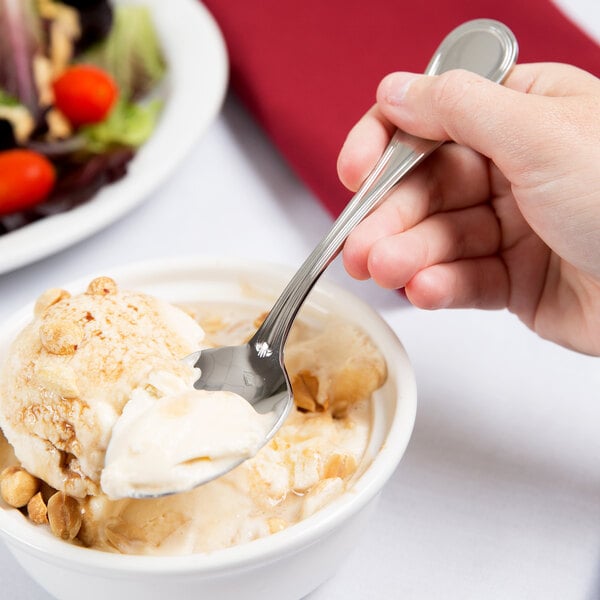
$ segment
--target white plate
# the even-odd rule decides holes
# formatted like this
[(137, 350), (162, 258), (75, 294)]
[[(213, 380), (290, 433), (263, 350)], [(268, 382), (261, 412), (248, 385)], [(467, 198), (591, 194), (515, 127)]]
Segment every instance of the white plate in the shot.
[(103, 188), (89, 201), (67, 212), (44, 218), (0, 237), (0, 274), (51, 254), (81, 240), (118, 219), (138, 204), (171, 173), (219, 112), (223, 101), (228, 79), (228, 58), (222, 34), (212, 16), (198, 0), (115, 0), (115, 4), (143, 4), (150, 7), (168, 64), (167, 81), (167, 99), (157, 127), (148, 141), (129, 164), (128, 174), (122, 179)]

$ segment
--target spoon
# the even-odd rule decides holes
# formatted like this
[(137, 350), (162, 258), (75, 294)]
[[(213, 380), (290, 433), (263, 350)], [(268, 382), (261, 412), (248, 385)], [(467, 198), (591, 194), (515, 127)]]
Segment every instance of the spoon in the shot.
[[(273, 413), (273, 425), (264, 440), (264, 444), (275, 434), (285, 420), (293, 404), (293, 393), (283, 359), (284, 346), (292, 324), (302, 304), (322, 273), (340, 251), (348, 235), (382, 200), (397, 183), (443, 143), (422, 139), (397, 131), (375, 167), (333, 225), (330, 231), (311, 253), (287, 285), (262, 324), (248, 343), (244, 345), (202, 350), (185, 358), (202, 372), (195, 384), (196, 389), (232, 391), (242, 396), (260, 413)], [(434, 54), (425, 72), (429, 75), (437, 75), (452, 69), (460, 68), (472, 71), (497, 83), (501, 83), (516, 61), (517, 43), (511, 31), (499, 21), (480, 19), (465, 23), (452, 31), (443, 41)], [(223, 474), (243, 461), (235, 458), (220, 472), (214, 473), (207, 479), (196, 481), (194, 487)]]

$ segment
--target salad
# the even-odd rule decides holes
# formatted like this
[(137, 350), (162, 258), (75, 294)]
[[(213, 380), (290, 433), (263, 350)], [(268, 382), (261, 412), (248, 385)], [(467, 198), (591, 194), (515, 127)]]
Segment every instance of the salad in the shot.
[(160, 84), (165, 75), (166, 64), (148, 7), (133, 5), (113, 5), (107, 0), (0, 0), (0, 235), (47, 216), (68, 210), (88, 200), (102, 187), (123, 177), (136, 151), (153, 132), (162, 108)]

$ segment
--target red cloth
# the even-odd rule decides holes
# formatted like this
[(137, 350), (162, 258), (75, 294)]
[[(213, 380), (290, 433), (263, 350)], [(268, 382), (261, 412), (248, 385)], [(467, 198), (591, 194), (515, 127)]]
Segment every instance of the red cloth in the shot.
[(423, 71), (440, 42), (449, 31), (464, 21), (485, 17), (500, 20), (512, 29), (519, 41), (519, 62), (556, 61), (574, 64), (600, 76), (600, 47), (572, 23), (548, 0), (448, 0), (444, 1), (374, 0), (203, 0), (218, 22), (225, 36), (231, 60), (231, 82), (234, 89), (298, 174), (334, 216), (339, 213), (350, 197), (337, 178), (336, 167), (337, 155), (350, 128), (373, 103), (376, 86), (385, 74), (398, 70)]

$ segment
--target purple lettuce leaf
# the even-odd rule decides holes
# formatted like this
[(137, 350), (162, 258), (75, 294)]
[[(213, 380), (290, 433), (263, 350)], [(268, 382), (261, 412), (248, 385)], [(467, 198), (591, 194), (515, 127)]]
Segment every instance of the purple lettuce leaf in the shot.
[(26, 106), (35, 118), (39, 113), (38, 93), (34, 77), (33, 59), (42, 46), (42, 25), (34, 0), (0, 0), (0, 88)]

